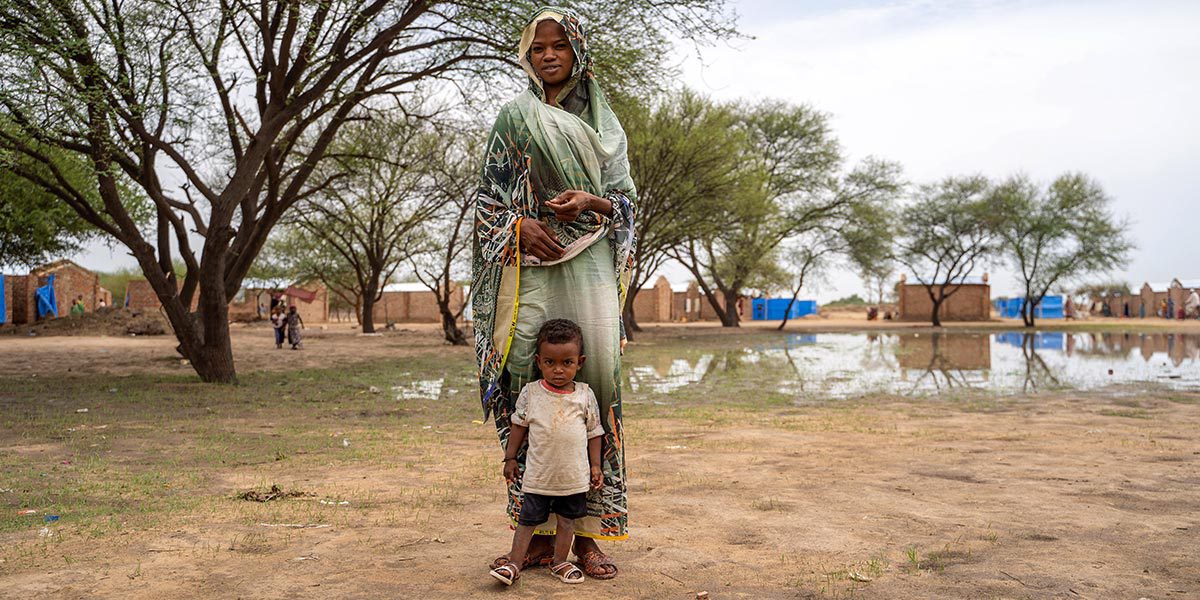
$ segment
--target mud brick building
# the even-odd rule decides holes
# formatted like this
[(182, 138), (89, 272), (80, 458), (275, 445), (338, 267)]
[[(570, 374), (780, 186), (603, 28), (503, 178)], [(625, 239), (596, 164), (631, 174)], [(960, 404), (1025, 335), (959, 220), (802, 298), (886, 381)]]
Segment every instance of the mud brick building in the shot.
[[(441, 315), (434, 293), (421, 283), (411, 282), (387, 284), (379, 301), (374, 305), (373, 316), (377, 326), (392, 323), (441, 323)], [(461, 308), (466, 300), (467, 290), (462, 285), (452, 284), (450, 310), (456, 312)]]
[(111, 292), (99, 285), (99, 275), (69, 260), (59, 260), (33, 269), (28, 275), (4, 275), (5, 308), (4, 324), (27, 324), (37, 321), (35, 290), (48, 284), (53, 274), (57, 317), (67, 317), (75, 300), (82, 296), (86, 312), (94, 312), (102, 300), (111, 306)]
[[(941, 321), (990, 321), (992, 306), (987, 273), (979, 277), (967, 276), (947, 287), (946, 293), (950, 294), (940, 306), (939, 317)], [(932, 313), (932, 302), (924, 285), (920, 283), (908, 283), (907, 276), (902, 274), (897, 289), (899, 320), (906, 321), (921, 321), (930, 320)]]

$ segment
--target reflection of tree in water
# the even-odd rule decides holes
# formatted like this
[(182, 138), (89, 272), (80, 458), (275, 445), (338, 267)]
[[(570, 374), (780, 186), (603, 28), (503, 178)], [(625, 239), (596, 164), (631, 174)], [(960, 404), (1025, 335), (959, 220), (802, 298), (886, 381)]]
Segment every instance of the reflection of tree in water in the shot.
[(1024, 333), (1021, 346), (1025, 364), (1025, 374), (1022, 388), (1023, 392), (1037, 391), (1048, 382), (1056, 387), (1062, 384), (1042, 358), (1037, 351), (1036, 342), (1036, 333)]
[(899, 366), (894, 354), (888, 349), (889, 338), (894, 336), (888, 336), (871, 333), (866, 336), (867, 342), (864, 346), (860, 363), (864, 370), (878, 370), (893, 371)]
[(934, 388), (940, 393), (944, 388), (948, 390), (956, 387), (965, 388), (972, 387), (966, 376), (966, 371), (959, 368), (953, 356), (943, 352), (942, 344), (943, 335), (940, 331), (928, 335), (930, 346), (928, 365), (924, 368), (924, 372), (914, 382), (907, 395), (915, 395), (925, 381), (932, 382)]

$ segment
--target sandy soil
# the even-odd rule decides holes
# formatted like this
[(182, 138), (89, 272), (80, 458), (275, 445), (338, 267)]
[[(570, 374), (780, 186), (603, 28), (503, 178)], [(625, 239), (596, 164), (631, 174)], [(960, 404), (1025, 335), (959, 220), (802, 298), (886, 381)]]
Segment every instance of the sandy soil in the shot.
[[(319, 505), (316, 498), (198, 511), (157, 527), (96, 539), (77, 535), (0, 563), (0, 596), (67, 598), (481, 598), (508, 597), (693, 598), (701, 590), (716, 598), (1200, 598), (1200, 395), (1112, 388), (1087, 394), (1061, 393), (1030, 398), (889, 399), (764, 411), (722, 408), (718, 397), (707, 411), (657, 409), (644, 399), (630, 399), (626, 420), (632, 539), (607, 545), (622, 568), (618, 579), (567, 587), (541, 572), (529, 572), (514, 589), (502, 590), (487, 577), (484, 564), (507, 547), (510, 533), (500, 519), (500, 467), (491, 426), (459, 420), (431, 424), (420, 461), (404, 455), (334, 467), (287, 468), (287, 463), (229, 466), (211, 493), (216, 498), (271, 481), (348, 501), (348, 506)], [(70, 356), (78, 369), (117, 373), (133, 369), (174, 370), (165, 339), (0, 340), (0, 361), (12, 375), (13, 360), (32, 356), (44, 361)], [(307, 364), (411, 353), (439, 353), (451, 360), (469, 360), (469, 350), (443, 347), (433, 332), (412, 331), (373, 339), (331, 333), (304, 352), (259, 350), (258, 333), (246, 331), (234, 338), (243, 369), (277, 368), (277, 354)], [(55, 443), (31, 446), (10, 430), (0, 451), (53, 456)], [(329, 525), (303, 529), (261, 526), (259, 522)], [(244, 431), (269, 431), (278, 424), (246, 421)], [(649, 331), (654, 343), (671, 344), (671, 331)], [(25, 532), (0, 537), (6, 544), (24, 543)], [(104, 348), (106, 366), (91, 364)]]

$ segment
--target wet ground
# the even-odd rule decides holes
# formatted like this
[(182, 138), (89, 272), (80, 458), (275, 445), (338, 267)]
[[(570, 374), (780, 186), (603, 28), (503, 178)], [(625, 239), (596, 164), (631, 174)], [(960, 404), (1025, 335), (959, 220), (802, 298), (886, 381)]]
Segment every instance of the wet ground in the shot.
[(1174, 390), (1200, 390), (1200, 335), (1187, 333), (1038, 332), (991, 332), (951, 331), (935, 332), (789, 334), (743, 344), (672, 347), (668, 353), (654, 347), (636, 348), (624, 358), (628, 391), (667, 394), (698, 383), (717, 372), (764, 378), (798, 401), (852, 397), (874, 394), (929, 395), (960, 387), (1011, 395), (1054, 390), (1087, 390), (1117, 384), (1161, 384)]

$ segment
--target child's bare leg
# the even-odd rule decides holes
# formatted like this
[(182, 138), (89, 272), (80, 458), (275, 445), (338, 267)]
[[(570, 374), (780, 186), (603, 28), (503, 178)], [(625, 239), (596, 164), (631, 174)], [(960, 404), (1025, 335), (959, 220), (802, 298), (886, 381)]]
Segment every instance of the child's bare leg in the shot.
[(553, 565), (557, 565), (567, 560), (569, 555), (574, 537), (574, 520), (556, 514), (557, 524), (555, 539)]
[(509, 554), (509, 563), (519, 568), (523, 565), (531, 540), (534, 534), (534, 526), (518, 525), (514, 535), (512, 548)]

